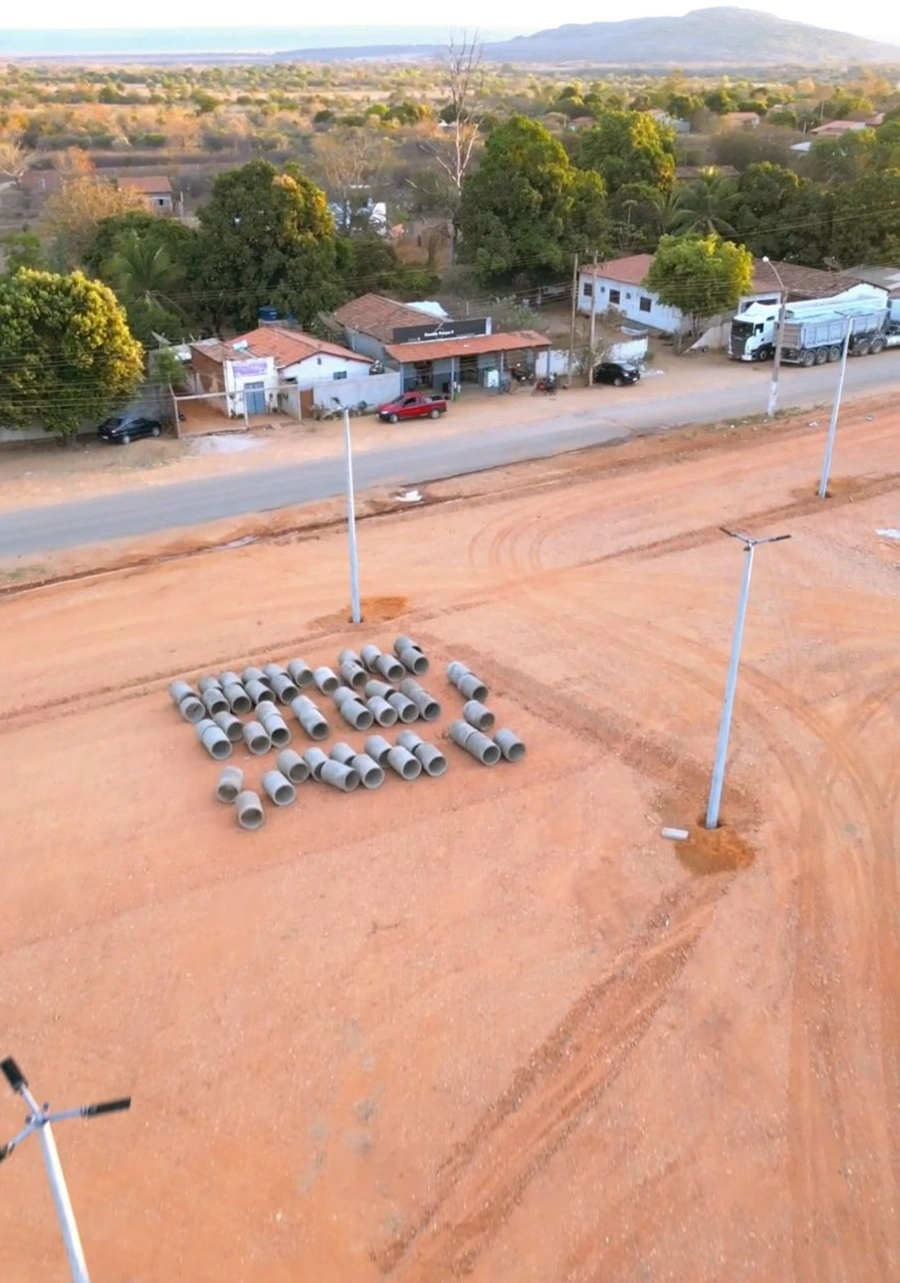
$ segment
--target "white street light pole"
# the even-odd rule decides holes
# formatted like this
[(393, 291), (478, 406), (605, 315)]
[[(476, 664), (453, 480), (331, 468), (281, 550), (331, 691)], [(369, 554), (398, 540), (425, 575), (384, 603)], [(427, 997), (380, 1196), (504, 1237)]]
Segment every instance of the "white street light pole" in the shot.
[(787, 292), (780, 274), (775, 266), (768, 257), (764, 256), (762, 261), (770, 267), (779, 283), (781, 300), (771, 381), (768, 402), (767, 415), (770, 419), (776, 414), (778, 398), (778, 384), (780, 371), (784, 329), (786, 320)]
[(360, 600), (358, 554), (356, 534), (355, 503), (355, 496), (349, 412), (345, 409), (343, 415), (344, 440), (347, 484), (347, 507), (351, 600), (351, 619), (354, 624), (361, 624), (361, 607)]
[(762, 544), (783, 541), (792, 537), (788, 534), (761, 539), (757, 539), (722, 527), (722, 532), (744, 543), (745, 561), (726, 683), (725, 696), (719, 726), (711, 785), (705, 824), (706, 829), (715, 829), (718, 825), (731, 725), (753, 565), (756, 547)]
[(73, 1283), (90, 1283), (86, 1262), (59, 1156), (50, 1124), (78, 1117), (88, 1118), (129, 1109), (131, 1104), (131, 1097), (93, 1104), (51, 1114), (47, 1105), (39, 1106), (15, 1060), (8, 1058), (0, 1062), (0, 1069), (12, 1089), (24, 1099), (29, 1109), (25, 1128), (7, 1144), (0, 1146), (0, 1162), (9, 1157), (18, 1146), (34, 1132), (38, 1132), (47, 1173), (66, 1250)]
[(827, 495), (827, 490), (835, 441), (852, 328), (852, 320), (848, 315), (846, 330), (843, 343), (841, 361), (836, 389), (826, 441), (822, 470), (818, 492), (818, 497), (823, 500)]

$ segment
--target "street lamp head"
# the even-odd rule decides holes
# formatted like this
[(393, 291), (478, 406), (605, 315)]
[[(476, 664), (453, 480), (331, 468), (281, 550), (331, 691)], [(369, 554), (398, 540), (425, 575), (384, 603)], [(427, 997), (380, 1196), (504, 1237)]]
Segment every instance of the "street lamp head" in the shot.
[(27, 1081), (18, 1066), (16, 1062), (11, 1056), (0, 1062), (0, 1072), (2, 1072), (9, 1085), (15, 1091), (19, 1093), (22, 1087), (27, 1087)]

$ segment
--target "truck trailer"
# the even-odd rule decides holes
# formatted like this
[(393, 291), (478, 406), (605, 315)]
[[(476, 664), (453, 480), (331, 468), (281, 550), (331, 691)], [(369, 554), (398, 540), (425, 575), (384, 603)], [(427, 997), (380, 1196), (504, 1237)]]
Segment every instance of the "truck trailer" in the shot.
[[(900, 336), (900, 318), (895, 309), (896, 300), (889, 306), (883, 290), (861, 295), (855, 291), (844, 296), (788, 304), (786, 308), (782, 361), (806, 366), (840, 358), (847, 320), (851, 321), (850, 355), (864, 355), (894, 345)], [(729, 343), (729, 355), (732, 359), (757, 362), (774, 358), (781, 308), (768, 304), (752, 304), (732, 319)]]

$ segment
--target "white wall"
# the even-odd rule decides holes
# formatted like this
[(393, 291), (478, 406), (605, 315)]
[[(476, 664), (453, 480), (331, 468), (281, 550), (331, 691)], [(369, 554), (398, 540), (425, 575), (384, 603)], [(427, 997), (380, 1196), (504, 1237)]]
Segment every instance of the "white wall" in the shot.
[(401, 375), (399, 370), (390, 370), (380, 375), (371, 375), (343, 380), (321, 381), (312, 385), (315, 404), (330, 409), (335, 408), (334, 397), (339, 401), (341, 406), (349, 408), (365, 401), (368, 407), (376, 407), (399, 396), (401, 391)]
[[(580, 313), (590, 316), (592, 303), (598, 316), (605, 313), (612, 307), (626, 318), (668, 334), (678, 333), (683, 328), (684, 320), (681, 310), (661, 304), (655, 294), (642, 286), (616, 281), (612, 278), (599, 276), (593, 278), (589, 273), (579, 273), (577, 308)], [(640, 304), (642, 299), (650, 301), (649, 311), (642, 310)], [(618, 301), (611, 301), (611, 291), (619, 291)], [(593, 295), (589, 294), (586, 287), (593, 286)]]
[(282, 381), (296, 381), (298, 387), (304, 389), (312, 387), (315, 383), (325, 380), (333, 380), (336, 374), (345, 373), (348, 379), (368, 377), (369, 362), (346, 357), (340, 357), (326, 353), (321, 353), (282, 369), (280, 373)]
[(645, 337), (610, 345), (605, 355), (602, 359), (621, 363), (636, 364), (642, 362), (647, 356), (650, 341)]
[(241, 417), (244, 413), (244, 399), (242, 390), (245, 384), (265, 382), (266, 403), (268, 411), (278, 409), (277, 389), (279, 381), (273, 357), (257, 358), (248, 355), (245, 359), (247, 363), (252, 361), (257, 363), (265, 361), (265, 373), (242, 374), (238, 372), (243, 361), (239, 360), (235, 361), (227, 360), (223, 363), (226, 390), (229, 394), (227, 400), (228, 410), (230, 417)]

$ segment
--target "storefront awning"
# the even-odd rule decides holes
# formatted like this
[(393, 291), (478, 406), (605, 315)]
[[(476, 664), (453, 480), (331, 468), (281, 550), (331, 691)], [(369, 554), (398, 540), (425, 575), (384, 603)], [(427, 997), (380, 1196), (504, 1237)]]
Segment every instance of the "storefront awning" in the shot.
[(533, 331), (516, 331), (504, 333), (385, 345), (385, 352), (392, 359), (402, 365), (453, 358), (459, 358), (513, 351), (551, 347), (551, 340)]

